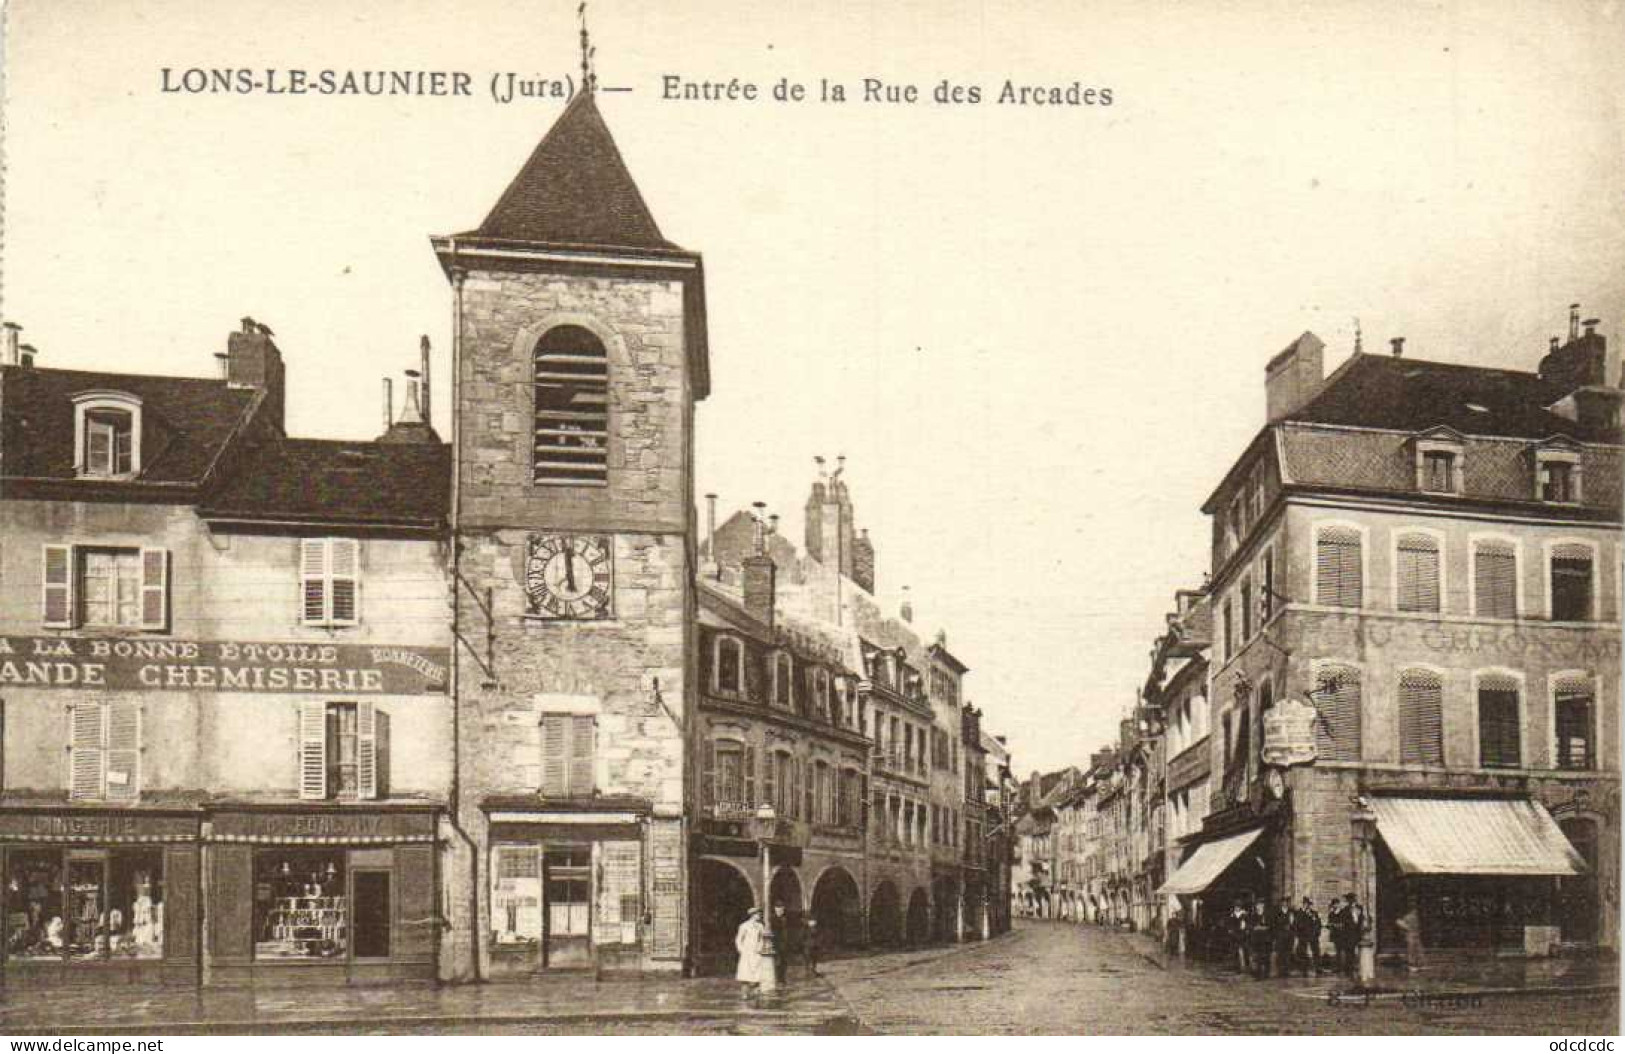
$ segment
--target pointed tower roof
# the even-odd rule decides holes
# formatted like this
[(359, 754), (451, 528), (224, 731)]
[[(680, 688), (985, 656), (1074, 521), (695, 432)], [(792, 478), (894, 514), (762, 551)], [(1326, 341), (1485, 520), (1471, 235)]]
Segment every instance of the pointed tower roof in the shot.
[(476, 238), (550, 245), (643, 250), (675, 250), (679, 248), (662, 236), (596, 105), (594, 91), (579, 92), (544, 137), (480, 226), (466, 235)]

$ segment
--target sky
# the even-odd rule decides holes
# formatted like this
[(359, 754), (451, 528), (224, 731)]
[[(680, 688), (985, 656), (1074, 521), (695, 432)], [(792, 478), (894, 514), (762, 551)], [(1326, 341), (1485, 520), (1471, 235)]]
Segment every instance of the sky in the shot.
[[(922, 633), (944, 628), (988, 729), (1007, 735), (1019, 774), (1077, 763), (1116, 734), (1177, 588), (1199, 584), (1209, 556), (1202, 502), (1263, 422), (1263, 363), (1306, 329), (1326, 341), (1329, 371), (1351, 352), (1357, 317), (1369, 353), (1404, 335), (1409, 357), (1531, 370), (1577, 299), (1617, 349), (1625, 306), (1625, 132), (1615, 49), (1625, 16), (1620, 2), (1025, 2), (635, 3), (593, 0), (588, 12), (601, 87), (600, 108), (666, 237), (705, 256), (714, 394), (698, 410), (697, 485), (728, 510), (764, 500), (797, 540), (815, 455), (844, 455), (858, 520), (875, 541), (882, 603), (908, 585)], [(41, 366), (211, 376), (228, 332), (244, 314), (271, 324), (288, 366), (289, 434), (366, 439), (380, 431), (379, 378), (415, 366), (420, 333), (434, 342), (436, 421), (445, 433), (451, 296), (426, 239), (476, 226), (565, 103), (557, 98), (492, 99), (491, 77), (577, 78), (576, 2), (277, 2), (10, 0), (6, 28), (5, 238), (0, 309), (41, 351)], [(472, 97), (370, 97), (165, 91), (164, 68), (175, 85), (187, 69), (310, 70), (437, 70), (469, 74)], [(1004, 83), (1096, 89), (1095, 106), (998, 104)], [(757, 84), (756, 101), (664, 99), (665, 77)], [(919, 102), (863, 101), (863, 78), (918, 90)], [(981, 88), (981, 103), (935, 104), (940, 82)], [(772, 100), (779, 79), (806, 86), (802, 102)], [(846, 103), (817, 102), (822, 80), (846, 87)]]

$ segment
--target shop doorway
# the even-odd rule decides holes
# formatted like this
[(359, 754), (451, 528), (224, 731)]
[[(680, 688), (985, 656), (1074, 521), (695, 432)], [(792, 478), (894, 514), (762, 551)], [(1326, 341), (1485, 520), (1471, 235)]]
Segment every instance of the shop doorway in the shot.
[(591, 928), (592, 848), (591, 844), (510, 844), (495, 846), (492, 870), (492, 975), (497, 976), (529, 973), (542, 970), (591, 968)]
[(731, 975), (737, 964), (737, 953), (734, 946), (735, 933), (755, 903), (755, 895), (750, 882), (735, 865), (717, 859), (703, 858), (698, 861), (693, 888), (696, 917), (694, 952), (694, 971), (703, 975)]
[(931, 908), (929, 894), (922, 888), (916, 888), (911, 893), (907, 916), (907, 943), (911, 945), (923, 945), (931, 939)]
[(819, 938), (825, 948), (836, 950), (860, 947), (864, 940), (861, 898), (856, 881), (844, 868), (833, 866), (824, 871), (815, 882), (810, 910), (816, 922)]
[(872, 943), (884, 947), (894, 947), (902, 944), (903, 932), (900, 898), (896, 886), (888, 880), (882, 882), (877, 886), (871, 899), (870, 922), (870, 932)]
[(1598, 831), (1596, 821), (1587, 818), (1572, 817), (1559, 822), (1560, 830), (1585, 862), (1586, 874), (1559, 878), (1559, 922), (1561, 939), (1566, 942), (1593, 944), (1597, 941), (1598, 923)]

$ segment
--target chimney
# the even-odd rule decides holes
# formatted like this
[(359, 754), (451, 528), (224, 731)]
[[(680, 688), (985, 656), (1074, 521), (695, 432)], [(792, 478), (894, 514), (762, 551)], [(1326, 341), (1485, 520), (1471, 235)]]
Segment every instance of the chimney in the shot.
[(19, 345), (21, 326), (13, 322), (5, 322), (4, 328), (3, 344), (0, 344), (0, 365), (20, 365), (20, 352)]
[(19, 353), (18, 362), (21, 367), (30, 369), (33, 368), (38, 353), (36, 348), (30, 344), (22, 344), (19, 349)]
[(1570, 338), (1564, 345), (1550, 348), (1538, 365), (1538, 375), (1565, 395), (1586, 387), (1606, 386), (1606, 339), (1595, 330), (1600, 321), (1594, 318), (1585, 320), (1581, 333), (1577, 305), (1571, 305)]
[(431, 346), (429, 338), (426, 334), (420, 337), (421, 409), (423, 422), (432, 423), (431, 412), (430, 369), (430, 352)]
[(875, 588), (876, 575), (874, 546), (867, 533), (867, 529), (863, 529), (853, 543), (852, 578), (863, 590), (872, 594)]
[(1267, 420), (1272, 423), (1286, 418), (1310, 401), (1318, 392), (1324, 377), (1324, 343), (1312, 333), (1306, 331), (1290, 345), (1271, 359), (1266, 367), (1266, 390)]
[(1399, 358), (1403, 357), (1405, 338), (1401, 336), (1389, 339), (1392, 351), (1393, 358)]
[(267, 327), (246, 316), (239, 330), (229, 335), (227, 349), (227, 383), (230, 388), (259, 390), (265, 393), (264, 409), (268, 419), (280, 433), (284, 427), (285, 378), (283, 361)]
[(705, 497), (707, 504), (706, 554), (709, 567), (702, 569), (705, 573), (709, 573), (714, 577), (720, 579), (720, 564), (716, 550), (716, 516), (718, 495), (714, 493), (707, 493)]
[(418, 370), (406, 370), (406, 392), (402, 411), (398, 422), (404, 425), (419, 425), (424, 423), (424, 419), (419, 402), (419, 395)]
[(382, 401), (383, 423), (384, 432), (388, 432), (393, 423), (393, 383), (391, 378), (386, 377), (382, 379)]
[(744, 606), (749, 614), (768, 626), (774, 625), (776, 585), (776, 567), (767, 553), (767, 527), (762, 517), (763, 502), (753, 502), (755, 529), (753, 552), (742, 561), (742, 585)]
[(1578, 336), (1579, 314), (1580, 304), (1576, 302), (1569, 305), (1569, 321), (1568, 340), (1573, 342)]

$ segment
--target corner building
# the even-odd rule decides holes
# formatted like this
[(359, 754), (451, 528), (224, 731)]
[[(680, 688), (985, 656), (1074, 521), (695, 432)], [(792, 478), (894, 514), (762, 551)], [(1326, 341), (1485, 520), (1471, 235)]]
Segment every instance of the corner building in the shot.
[(686, 948), (685, 725), (693, 693), (693, 406), (708, 393), (702, 261), (662, 237), (588, 91), (572, 100), (477, 230), (432, 240), (454, 294), (454, 555), (458, 791), (443, 976), (455, 980), (529, 975), (567, 969), (677, 971)]

